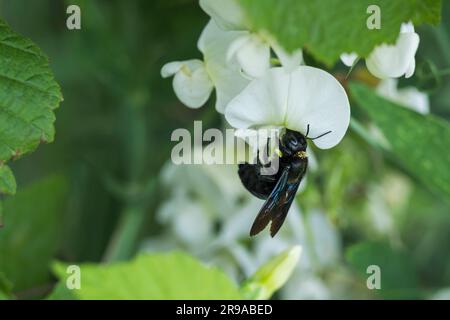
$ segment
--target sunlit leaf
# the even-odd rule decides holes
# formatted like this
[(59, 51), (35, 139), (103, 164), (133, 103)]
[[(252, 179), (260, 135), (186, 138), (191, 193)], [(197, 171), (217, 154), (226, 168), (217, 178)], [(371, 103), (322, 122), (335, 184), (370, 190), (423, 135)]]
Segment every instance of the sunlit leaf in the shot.
[[(238, 287), (221, 271), (214, 267), (206, 266), (188, 255), (178, 252), (165, 254), (143, 254), (129, 262), (106, 265), (85, 264), (81, 265), (81, 289), (71, 291), (79, 299), (194, 299), (241, 299)], [(64, 284), (68, 276), (65, 265), (61, 263), (56, 263), (53, 270)]]
[(243, 286), (242, 291), (245, 296), (250, 299), (255, 299), (259, 300), (268, 299), (273, 295), (273, 293), (282, 287), (290, 277), (299, 260), (301, 252), (301, 246), (296, 246), (283, 252), (269, 261), (258, 269), (253, 276), (248, 279)]

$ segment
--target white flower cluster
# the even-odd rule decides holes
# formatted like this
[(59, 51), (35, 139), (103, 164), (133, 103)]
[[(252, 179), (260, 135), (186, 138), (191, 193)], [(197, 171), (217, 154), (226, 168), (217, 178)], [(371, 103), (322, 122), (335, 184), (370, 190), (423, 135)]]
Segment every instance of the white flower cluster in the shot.
[[(318, 148), (327, 149), (339, 143), (348, 129), (350, 118), (350, 108), (347, 94), (339, 82), (330, 74), (320, 69), (303, 65), (302, 50), (291, 53), (286, 52), (273, 37), (263, 32), (251, 32), (247, 30), (244, 15), (236, 1), (200, 0), (200, 5), (206, 13), (210, 15), (211, 20), (203, 31), (198, 42), (198, 47), (203, 55), (203, 61), (195, 60), (172, 62), (164, 65), (161, 72), (163, 77), (174, 76), (173, 85), (177, 97), (187, 106), (193, 108), (201, 107), (209, 98), (214, 88), (216, 92), (216, 110), (224, 114), (227, 121), (243, 135), (248, 135), (261, 128), (286, 128), (306, 134), (309, 128), (309, 136), (318, 136), (326, 132), (331, 132), (313, 141)], [(273, 50), (281, 66), (273, 66), (271, 53)]]

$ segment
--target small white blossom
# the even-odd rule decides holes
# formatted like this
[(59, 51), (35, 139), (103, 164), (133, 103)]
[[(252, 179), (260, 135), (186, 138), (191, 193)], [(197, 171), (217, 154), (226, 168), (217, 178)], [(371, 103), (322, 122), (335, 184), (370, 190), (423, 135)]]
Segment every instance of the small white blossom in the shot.
[(178, 98), (187, 106), (193, 108), (199, 108), (208, 100), (213, 89), (215, 87), (217, 97), (216, 106), (217, 111), (222, 113), (227, 103), (245, 87), (250, 82), (242, 75), (240, 67), (236, 62), (231, 62), (227, 60), (227, 51), (231, 43), (240, 37), (244, 33), (237, 31), (224, 31), (217, 26), (214, 21), (210, 21), (203, 31), (198, 42), (198, 48), (203, 54), (203, 61), (199, 60), (190, 60), (178, 62), (172, 62), (164, 65), (161, 71), (162, 77), (166, 78), (174, 75), (173, 87)]
[[(420, 40), (419, 35), (415, 32), (413, 24), (411, 22), (407, 23), (403, 23), (398, 37), (395, 44), (391, 45), (387, 44), (381, 44), (374, 49), (366, 60), (366, 65), (370, 73), (376, 77), (381, 79), (392, 78), (398, 78), (404, 76), (407, 78), (411, 77), (414, 73), (415, 69), (415, 55), (417, 51)], [(355, 53), (345, 53), (341, 55), (341, 61), (348, 66), (352, 66), (358, 57)]]

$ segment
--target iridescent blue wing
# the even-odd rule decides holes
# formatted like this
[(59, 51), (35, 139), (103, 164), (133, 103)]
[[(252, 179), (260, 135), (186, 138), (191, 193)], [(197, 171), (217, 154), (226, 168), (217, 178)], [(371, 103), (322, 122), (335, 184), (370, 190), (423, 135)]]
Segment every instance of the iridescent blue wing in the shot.
[(279, 208), (276, 213), (272, 218), (272, 221), (270, 229), (270, 233), (273, 238), (281, 227), (288, 213), (290, 207), (295, 198), (298, 188), (300, 184), (300, 180), (298, 182), (287, 184), (287, 188), (284, 194), (285, 198), (279, 200), (280, 203)]
[[(288, 177), (290, 166), (286, 166), (283, 171), (279, 179), (266, 201), (255, 219), (250, 231), (250, 235), (253, 236), (257, 234), (263, 230), (268, 224), (272, 220), (277, 217), (280, 208), (280, 204), (284, 203), (283, 199), (288, 197), (287, 190), (288, 192)], [(278, 217), (277, 221), (280, 219)], [(278, 232), (279, 226), (277, 230)]]

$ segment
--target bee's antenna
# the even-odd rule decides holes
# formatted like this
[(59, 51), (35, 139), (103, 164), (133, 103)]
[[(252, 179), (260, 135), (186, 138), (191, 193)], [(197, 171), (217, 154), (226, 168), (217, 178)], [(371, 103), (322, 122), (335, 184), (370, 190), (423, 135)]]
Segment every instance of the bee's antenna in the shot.
[(310, 140), (314, 140), (322, 137), (332, 132), (333, 131), (329, 131), (327, 132), (326, 132), (314, 138), (309, 138)]
[(310, 126), (308, 123), (307, 127), (307, 131), (305, 137), (306, 138), (308, 138), (309, 130), (310, 130)]

